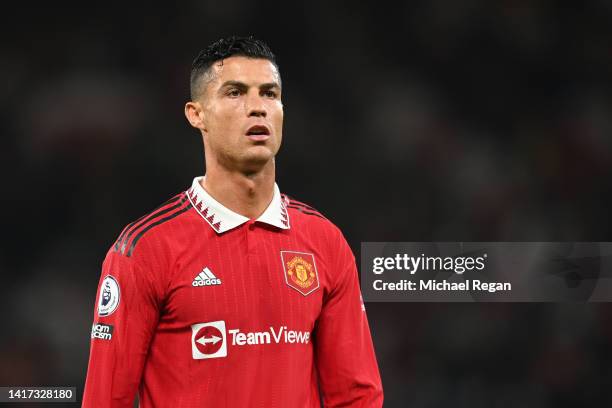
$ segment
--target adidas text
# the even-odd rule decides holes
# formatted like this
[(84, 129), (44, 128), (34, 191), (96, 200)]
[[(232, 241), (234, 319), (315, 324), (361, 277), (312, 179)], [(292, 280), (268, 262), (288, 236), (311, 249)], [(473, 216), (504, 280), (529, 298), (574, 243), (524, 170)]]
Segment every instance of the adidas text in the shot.
[(221, 280), (216, 277), (208, 267), (206, 267), (195, 277), (192, 283), (192, 286), (197, 287), (215, 285), (221, 285)]

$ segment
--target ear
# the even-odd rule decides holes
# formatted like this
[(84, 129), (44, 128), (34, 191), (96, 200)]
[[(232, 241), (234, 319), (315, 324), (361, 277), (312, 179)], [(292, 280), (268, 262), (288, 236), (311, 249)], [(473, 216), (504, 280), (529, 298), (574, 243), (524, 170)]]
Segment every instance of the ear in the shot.
[(184, 111), (187, 119), (192, 127), (205, 131), (204, 118), (204, 113), (200, 102), (189, 101), (185, 105)]

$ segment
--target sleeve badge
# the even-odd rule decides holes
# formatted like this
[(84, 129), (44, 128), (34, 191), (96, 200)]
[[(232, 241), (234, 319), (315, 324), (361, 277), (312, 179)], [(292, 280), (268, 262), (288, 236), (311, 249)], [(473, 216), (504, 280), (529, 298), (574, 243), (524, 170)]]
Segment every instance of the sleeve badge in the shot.
[(100, 292), (98, 303), (98, 315), (101, 317), (105, 317), (111, 315), (118, 307), (120, 299), (120, 291), (118, 282), (113, 276), (107, 275), (102, 282)]

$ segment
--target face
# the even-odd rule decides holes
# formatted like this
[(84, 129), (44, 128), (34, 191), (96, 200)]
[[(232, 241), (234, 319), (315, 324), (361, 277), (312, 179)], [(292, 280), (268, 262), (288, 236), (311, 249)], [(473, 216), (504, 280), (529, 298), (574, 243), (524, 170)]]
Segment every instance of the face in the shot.
[(283, 112), (279, 72), (269, 60), (234, 56), (215, 63), (211, 69), (215, 72), (197, 101), (190, 102), (194, 105), (190, 115), (188, 103), (186, 109), (187, 116), (191, 124), (202, 130), (207, 158), (207, 165), (211, 155), (215, 162), (227, 168), (245, 171), (255, 171), (273, 160), (280, 147), (282, 136)]

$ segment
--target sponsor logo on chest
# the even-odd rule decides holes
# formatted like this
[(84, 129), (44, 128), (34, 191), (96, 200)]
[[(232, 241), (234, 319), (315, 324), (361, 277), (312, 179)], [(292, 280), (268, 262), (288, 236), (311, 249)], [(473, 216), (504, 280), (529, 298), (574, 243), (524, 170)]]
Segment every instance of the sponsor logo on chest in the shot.
[(310, 337), (310, 332), (290, 330), (289, 331), (285, 325), (278, 328), (270, 327), (268, 331), (256, 332), (241, 332), (240, 329), (233, 329), (228, 331), (232, 336), (232, 345), (236, 345), (241, 346), (246, 345), (269, 344), (273, 343), (278, 344), (282, 343), (291, 344), (297, 343), (308, 344)]
[(201, 323), (192, 325), (192, 357), (195, 359), (204, 359), (224, 357), (228, 356), (228, 343), (232, 346), (245, 346), (275, 344), (309, 344), (311, 332), (305, 331), (289, 330), (287, 326), (271, 327), (267, 330), (261, 331), (242, 331), (239, 329), (226, 329), (225, 321), (213, 321), (215, 322)]

